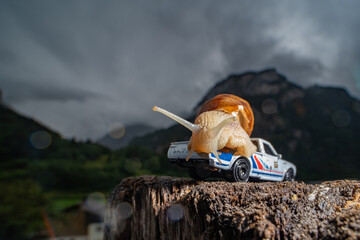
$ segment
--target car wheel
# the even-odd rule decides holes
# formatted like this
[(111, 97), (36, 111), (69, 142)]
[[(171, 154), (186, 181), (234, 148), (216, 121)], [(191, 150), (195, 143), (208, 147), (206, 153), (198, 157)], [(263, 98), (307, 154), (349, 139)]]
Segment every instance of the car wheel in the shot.
[(237, 182), (247, 182), (249, 178), (250, 172), (250, 164), (248, 160), (244, 159), (240, 159), (236, 161), (233, 166), (233, 180)]
[(210, 177), (211, 176), (211, 172), (207, 170), (200, 167), (190, 167), (188, 170), (189, 176), (194, 179), (197, 180), (205, 180), (205, 179)]
[(283, 182), (284, 181), (294, 181), (294, 171), (291, 167), (290, 170), (289, 168), (285, 174)]

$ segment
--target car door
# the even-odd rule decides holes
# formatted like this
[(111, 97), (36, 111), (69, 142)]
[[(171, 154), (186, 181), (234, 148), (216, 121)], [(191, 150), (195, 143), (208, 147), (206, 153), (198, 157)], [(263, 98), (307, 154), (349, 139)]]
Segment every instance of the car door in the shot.
[(257, 177), (263, 180), (272, 180), (272, 175), (271, 171), (274, 166), (273, 165), (273, 161), (264, 150), (264, 144), (263, 140), (257, 141), (258, 145), (258, 151), (254, 153), (252, 157), (251, 157), (253, 168), (252, 173), (254, 174), (253, 177)]
[(267, 142), (263, 142), (264, 151), (262, 159), (269, 168), (264, 171), (265, 173), (264, 175), (267, 179), (272, 180), (278, 181), (282, 179), (282, 177), (283, 173), (279, 170), (280, 168), (279, 164), (280, 166), (279, 160), (280, 162), (279, 156), (272, 146), (268, 143)]

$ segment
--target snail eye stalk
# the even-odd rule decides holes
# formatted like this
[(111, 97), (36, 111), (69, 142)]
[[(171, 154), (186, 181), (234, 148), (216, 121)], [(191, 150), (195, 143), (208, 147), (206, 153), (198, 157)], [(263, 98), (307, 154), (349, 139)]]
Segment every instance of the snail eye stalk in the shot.
[(200, 128), (199, 126), (188, 121), (166, 110), (156, 106), (154, 106), (153, 109), (153, 111), (156, 111), (161, 113), (165, 115), (182, 125), (187, 128), (191, 131), (193, 132), (197, 132)]

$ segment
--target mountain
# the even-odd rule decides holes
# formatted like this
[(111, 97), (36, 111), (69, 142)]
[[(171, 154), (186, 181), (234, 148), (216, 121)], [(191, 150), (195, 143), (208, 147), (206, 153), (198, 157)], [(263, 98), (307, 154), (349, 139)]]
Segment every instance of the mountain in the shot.
[(130, 141), (136, 137), (139, 137), (151, 132), (155, 130), (156, 129), (152, 127), (144, 124), (131, 124), (133, 125), (125, 126), (125, 131), (124, 135), (120, 138), (115, 138), (113, 137), (109, 134), (107, 134), (98, 140), (97, 143), (101, 145), (109, 148), (113, 150), (116, 150), (127, 146), (130, 142)]
[[(286, 77), (278, 73), (273, 68), (259, 72), (248, 72), (237, 75), (232, 75), (215, 85), (192, 110), (192, 117), (188, 120), (193, 121), (197, 111), (204, 102), (221, 93), (231, 93), (246, 99), (250, 104), (253, 110), (255, 118), (255, 123), (252, 137), (259, 137), (270, 140), (279, 153), (283, 154), (284, 158), (296, 164), (298, 168), (298, 179), (307, 180), (318, 180), (346, 178), (360, 178), (360, 163), (357, 149), (360, 145), (360, 101), (352, 97), (342, 88), (316, 86), (305, 88), (288, 81)], [(188, 140), (191, 135), (190, 131), (179, 125), (173, 125), (172, 127), (154, 132), (143, 137), (134, 139), (130, 144), (135, 145), (145, 145), (159, 152), (165, 152), (171, 141)]]
[(57, 132), (34, 120), (18, 113), (9, 107), (3, 104), (0, 104), (0, 152), (1, 156), (0, 163), (14, 159), (24, 158), (29, 159), (60, 158), (78, 159), (81, 154), (83, 158), (91, 159), (109, 151), (105, 148), (89, 141), (83, 142), (77, 142), (74, 140), (63, 139)]

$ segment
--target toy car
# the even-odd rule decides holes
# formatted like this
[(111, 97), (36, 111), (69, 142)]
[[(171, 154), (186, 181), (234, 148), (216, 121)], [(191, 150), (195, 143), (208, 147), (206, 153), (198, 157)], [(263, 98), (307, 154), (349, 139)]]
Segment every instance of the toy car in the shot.
[(169, 161), (183, 167), (188, 168), (190, 176), (195, 179), (204, 180), (210, 177), (222, 177), (230, 181), (245, 182), (249, 180), (276, 181), (293, 181), (296, 175), (297, 170), (295, 165), (287, 161), (282, 159), (282, 155), (277, 153), (271, 144), (266, 140), (259, 138), (252, 138), (251, 140), (257, 148), (257, 151), (249, 158), (243, 157), (245, 156), (234, 155), (235, 151), (230, 149), (222, 149), (222, 152), (218, 151), (219, 158), (221, 159), (221, 165), (213, 153), (209, 154), (203, 153), (193, 153), (188, 161), (185, 160), (189, 152), (187, 146), (189, 141), (177, 142), (172, 143), (168, 151), (168, 157)]

